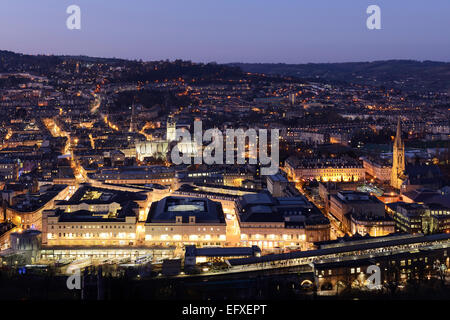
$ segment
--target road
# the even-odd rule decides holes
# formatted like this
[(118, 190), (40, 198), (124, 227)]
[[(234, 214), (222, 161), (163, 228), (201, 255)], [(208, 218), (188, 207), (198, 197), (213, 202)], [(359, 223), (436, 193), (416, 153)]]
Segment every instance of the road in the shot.
[(303, 194), (308, 200), (319, 208), (324, 215), (330, 220), (330, 237), (333, 241), (339, 237), (343, 237), (346, 233), (342, 231), (340, 227), (340, 223), (337, 219), (327, 212), (326, 211), (324, 207), (316, 201), (298, 185), (296, 183), (296, 186), (297, 190)]

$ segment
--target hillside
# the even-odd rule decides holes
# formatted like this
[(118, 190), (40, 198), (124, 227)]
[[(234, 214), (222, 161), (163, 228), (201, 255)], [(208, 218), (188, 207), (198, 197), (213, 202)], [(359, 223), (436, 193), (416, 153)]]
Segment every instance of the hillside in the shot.
[(229, 65), (240, 67), (244, 72), (259, 73), (287, 76), (293, 76), (307, 80), (336, 81), (341, 81), (372, 85), (383, 86), (409, 91), (417, 91), (422, 92), (437, 91), (450, 92), (450, 63), (441, 62), (404, 60), (389, 60), (387, 61), (363, 62), (342, 63), (276, 64), (258, 64), (234, 63)]

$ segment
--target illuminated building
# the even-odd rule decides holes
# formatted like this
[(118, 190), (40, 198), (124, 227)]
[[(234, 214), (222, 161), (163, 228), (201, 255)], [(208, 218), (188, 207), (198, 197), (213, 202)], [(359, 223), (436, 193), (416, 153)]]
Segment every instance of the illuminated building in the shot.
[[(169, 146), (171, 142), (176, 141), (176, 122), (170, 117), (167, 122), (166, 133), (166, 140), (152, 141), (148, 141), (136, 143), (136, 154), (139, 161), (143, 161), (147, 157), (151, 157), (161, 159), (166, 159), (169, 151)], [(196, 155), (197, 151), (197, 145), (195, 141), (183, 141), (177, 142), (178, 150), (184, 154)]]
[(60, 209), (52, 210), (43, 211), (43, 226), (42, 230), (43, 234), (42, 242), (43, 246), (102, 246), (121, 245), (126, 246), (136, 244), (137, 211), (137, 206), (130, 203), (118, 209), (115, 213), (109, 212), (97, 212), (85, 210), (80, 210), (72, 212), (66, 212)]
[(295, 105), (296, 99), (296, 94), (292, 93), (290, 93), (288, 97), (289, 99), (289, 101), (291, 105)]
[(340, 223), (340, 227), (345, 231), (353, 234), (358, 233), (362, 235), (368, 234), (372, 236), (379, 236), (386, 235), (395, 231), (395, 223), (386, 215), (384, 204), (375, 197), (363, 192), (347, 191), (341, 191), (336, 194), (330, 196), (329, 213), (335, 217)]
[(176, 140), (176, 123), (173, 118), (169, 117), (167, 121), (166, 139), (168, 142), (169, 143)]
[(41, 230), (42, 226), (42, 212), (53, 207), (56, 202), (65, 198), (74, 190), (72, 186), (62, 185), (49, 185), (41, 187), (40, 193), (36, 194), (22, 194), (12, 198), (13, 204), (6, 208), (6, 219), (10, 221), (20, 228), (25, 229), (33, 228), (34, 229)]
[[(339, 293), (349, 288), (356, 289), (360, 289), (367, 288), (367, 284), (370, 276), (373, 272), (374, 264), (384, 271), (380, 273), (380, 283), (385, 283), (394, 279), (401, 283), (406, 283), (407, 280), (416, 279), (422, 279), (425, 277), (431, 277), (435, 271), (436, 262), (444, 262), (449, 266), (449, 261), (446, 255), (446, 249), (438, 249), (433, 251), (427, 250), (412, 250), (409, 252), (398, 253), (377, 257), (377, 259), (355, 256), (355, 259), (332, 262), (320, 262), (314, 263), (314, 268), (316, 283), (319, 291), (326, 290), (333, 290)], [(391, 266), (399, 266), (395, 269)]]
[(220, 203), (208, 199), (180, 197), (171, 196), (152, 203), (145, 225), (145, 246), (175, 246), (180, 248), (186, 245), (196, 245), (197, 247), (210, 246), (224, 246), (227, 242), (225, 217)]
[(22, 256), (20, 259), (26, 263), (35, 263), (39, 260), (40, 256), (41, 240), (41, 232), (37, 230), (29, 229), (24, 231), (20, 230), (17, 232), (13, 232), (9, 234), (11, 247), (10, 250), (16, 255)]
[(169, 142), (167, 141), (144, 141), (146, 142), (136, 143), (136, 154), (139, 161), (143, 161), (146, 157), (151, 157), (156, 158), (165, 159), (168, 151), (169, 151)]
[(136, 246), (105, 246), (97, 245), (95, 246), (84, 247), (74, 246), (62, 246), (42, 247), (40, 254), (42, 260), (47, 261), (57, 261), (67, 259), (73, 260), (78, 259), (88, 259), (88, 265), (95, 261), (104, 261), (108, 260), (119, 264), (122, 261), (135, 261), (140, 257), (151, 256), (157, 261), (161, 259), (169, 259), (174, 257), (174, 248), (168, 247), (163, 248), (157, 247), (152, 248)]
[(197, 182), (210, 184), (223, 185), (223, 169), (218, 166), (213, 165), (209, 166), (204, 166), (196, 167), (196, 171), (178, 172), (176, 176), (179, 176), (181, 183), (197, 183)]
[(225, 172), (223, 174), (223, 185), (228, 186), (241, 187), (244, 180), (250, 180), (254, 179), (255, 174), (247, 169), (248, 168), (234, 167), (230, 167), (232, 168), (227, 168)]
[(256, 245), (263, 250), (278, 251), (289, 249), (305, 250), (311, 247), (313, 242), (328, 240), (330, 235), (330, 227), (329, 220), (311, 203), (306, 200), (303, 196), (291, 197), (282, 197), (276, 198), (268, 193), (261, 193), (257, 194), (250, 194), (242, 196), (236, 203), (236, 212), (238, 216), (241, 236), (241, 245), (246, 246), (251, 246)]
[(292, 143), (296, 143), (301, 142), (309, 145), (318, 144), (322, 144), (330, 142), (330, 135), (327, 133), (316, 132), (312, 131), (308, 131), (302, 128), (288, 128), (281, 133), (281, 137), (282, 137), (287, 141)]
[(17, 180), (19, 173), (20, 161), (9, 159), (0, 159), (0, 177), (1, 175), (4, 180)]
[(368, 214), (351, 214), (351, 233), (354, 234), (358, 233), (359, 234), (364, 235), (368, 234), (373, 237), (384, 236), (395, 232), (395, 222), (388, 215), (384, 215), (380, 216)]
[(390, 181), (391, 179), (391, 175), (392, 167), (389, 165), (381, 163), (379, 163), (376, 161), (363, 157), (363, 166), (365, 170), (366, 174), (381, 182)]
[(316, 180), (325, 182), (330, 181), (336, 182), (341, 181), (349, 182), (354, 181), (360, 181), (365, 179), (365, 170), (360, 162), (350, 159), (296, 159), (291, 157), (286, 160), (285, 165), (285, 170), (289, 176), (295, 181), (308, 180)]
[(427, 204), (414, 203), (396, 202), (387, 205), (387, 209), (395, 220), (397, 229), (404, 232), (413, 233), (439, 233), (450, 232), (450, 207), (435, 203)]
[(136, 245), (143, 236), (143, 228), (139, 228), (138, 221), (148, 202), (148, 195), (144, 192), (131, 192), (95, 187), (88, 185), (82, 185), (69, 200), (55, 201), (55, 209), (44, 211), (42, 215), (42, 242), (44, 246), (115, 246)]

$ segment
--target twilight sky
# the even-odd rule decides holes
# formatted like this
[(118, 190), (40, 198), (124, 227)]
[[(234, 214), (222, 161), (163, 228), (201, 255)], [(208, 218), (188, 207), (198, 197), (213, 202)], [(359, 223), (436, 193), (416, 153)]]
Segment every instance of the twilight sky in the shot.
[[(0, 49), (33, 54), (63, 54), (150, 60), (171, 59), (184, 59), (200, 62), (278, 62), (291, 63), (365, 61), (388, 59), (406, 59), (450, 61), (450, 0), (444, 0), (206, 0), (0, 0)], [(73, 3), (81, 7), (81, 30), (67, 30), (66, 25), (66, 8)], [(367, 30), (366, 25), (366, 9), (371, 3), (381, 7), (381, 30)]]

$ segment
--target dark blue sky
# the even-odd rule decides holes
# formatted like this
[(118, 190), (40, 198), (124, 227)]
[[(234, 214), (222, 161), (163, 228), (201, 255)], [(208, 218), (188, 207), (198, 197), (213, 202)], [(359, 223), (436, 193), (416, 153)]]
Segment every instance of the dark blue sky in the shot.
[[(0, 0), (0, 49), (26, 53), (67, 54), (150, 60), (171, 59), (178, 58), (204, 62), (281, 62), (290, 63), (364, 61), (387, 59), (408, 59), (450, 61), (450, 0), (444, 0), (273, 0), (64, 0)], [(80, 5), (82, 14), (81, 30), (67, 30), (66, 25), (66, 8), (72, 4)], [(366, 25), (366, 9), (371, 3), (381, 7), (381, 30), (367, 30)]]

